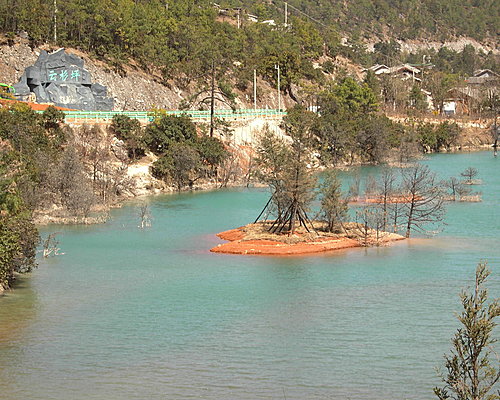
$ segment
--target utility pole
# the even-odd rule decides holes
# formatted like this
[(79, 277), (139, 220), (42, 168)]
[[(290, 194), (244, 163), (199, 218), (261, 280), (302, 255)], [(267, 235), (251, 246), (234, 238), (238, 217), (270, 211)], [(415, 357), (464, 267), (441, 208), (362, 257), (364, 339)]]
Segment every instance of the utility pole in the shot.
[(241, 9), (238, 9), (237, 20), (237, 28), (240, 29), (241, 25), (240, 15), (241, 11)]
[(53, 35), (54, 43), (57, 43), (57, 10), (57, 0), (54, 0), (54, 22)]
[(498, 114), (496, 110), (495, 111), (495, 118), (494, 123), (492, 128), (493, 130), (493, 137), (495, 141), (492, 147), (493, 147), (494, 153), (494, 157), (497, 157), (498, 151), (498, 147), (499, 147), (498, 143), (500, 138), (500, 134), (497, 123)]
[(210, 137), (213, 137), (214, 129), (214, 122), (215, 100), (215, 60), (212, 60), (211, 82), (211, 88), (210, 109)]
[(254, 105), (254, 110), (258, 109), (257, 108), (257, 78), (256, 69), (254, 69), (254, 79), (253, 81), (254, 85), (253, 89)]
[(279, 64), (275, 64), (275, 68), (277, 71), (277, 81), (278, 99), (278, 110), (281, 111), (281, 101), (280, 84), (280, 68)]
[(288, 7), (288, 3), (286, 2), (283, 4), (285, 5), (284, 12), (285, 10), (284, 21), (284, 25), (286, 28), (288, 24), (287, 23)]

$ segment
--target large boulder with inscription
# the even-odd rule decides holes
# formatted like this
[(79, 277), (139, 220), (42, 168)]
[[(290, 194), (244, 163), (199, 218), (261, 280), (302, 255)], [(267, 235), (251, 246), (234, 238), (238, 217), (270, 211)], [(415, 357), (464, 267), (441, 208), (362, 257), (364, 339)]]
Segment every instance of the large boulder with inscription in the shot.
[(66, 53), (64, 49), (60, 49), (52, 53), (42, 52), (34, 65), (27, 68), (18, 83), (14, 85), (16, 97), (21, 100), (34, 100), (39, 103), (52, 103), (57, 106), (86, 111), (111, 111), (113, 107), (113, 99), (107, 96), (107, 90), (105, 86), (97, 83), (92, 84), (89, 71), (84, 68), (84, 61), (75, 55)]

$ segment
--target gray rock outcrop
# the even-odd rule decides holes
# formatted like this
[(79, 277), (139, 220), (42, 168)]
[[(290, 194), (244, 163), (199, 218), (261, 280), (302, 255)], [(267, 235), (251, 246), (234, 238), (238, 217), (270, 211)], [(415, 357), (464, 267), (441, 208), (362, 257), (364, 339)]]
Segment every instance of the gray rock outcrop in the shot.
[(107, 88), (97, 83), (92, 84), (89, 71), (84, 68), (84, 61), (76, 55), (67, 53), (62, 48), (52, 53), (42, 51), (34, 65), (26, 68), (19, 82), (14, 85), (17, 98), (21, 100), (34, 100), (39, 103), (52, 103), (57, 106), (86, 111), (111, 111), (113, 107), (113, 98), (107, 96)]

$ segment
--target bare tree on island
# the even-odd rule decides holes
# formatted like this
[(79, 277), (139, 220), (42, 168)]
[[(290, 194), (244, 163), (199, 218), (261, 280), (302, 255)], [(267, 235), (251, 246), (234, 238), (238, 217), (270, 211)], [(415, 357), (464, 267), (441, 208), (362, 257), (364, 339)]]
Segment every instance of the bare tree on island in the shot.
[(452, 201), (456, 201), (464, 194), (470, 193), (471, 190), (468, 188), (464, 188), (463, 184), (455, 177), (450, 177), (449, 179), (441, 181), (442, 187), (449, 190), (449, 199)]
[(321, 201), (321, 216), (324, 222), (326, 222), (326, 232), (333, 232), (342, 227), (342, 224), (347, 216), (348, 204), (347, 200), (341, 190), (341, 183), (334, 171), (329, 171), (326, 175), (324, 181), (319, 188), (322, 196)]
[(289, 155), (289, 149), (287, 144), (283, 139), (278, 137), (274, 134), (266, 127), (261, 135), (257, 149), (257, 156), (255, 160), (257, 167), (256, 175), (259, 180), (269, 185), (272, 195), (265, 208), (266, 211), (271, 211), (268, 207), (274, 207), (278, 215), (284, 211), (285, 205), (283, 182), (282, 176), (284, 172)]
[(269, 207), (276, 206), (278, 216), (270, 228), (271, 233), (284, 233), (293, 234), (297, 226), (302, 226), (308, 231), (313, 227), (307, 215), (308, 207), (315, 196), (314, 190), (316, 183), (316, 179), (310, 171), (311, 159), (310, 143), (312, 139), (311, 128), (311, 120), (315, 117), (312, 113), (305, 111), (301, 106), (290, 111), (284, 122), (283, 127), (291, 139), (291, 144), (287, 145), (284, 141), (277, 138), (269, 131), (262, 140), (259, 148), (257, 162), (259, 166), (264, 167), (265, 175), (263, 180), (269, 183), (273, 192), (270, 199), (256, 220), (256, 223)]
[(477, 184), (481, 182), (475, 180), (475, 179), (478, 175), (478, 171), (477, 169), (472, 167), (467, 167), (460, 175), (466, 179), (464, 183), (470, 185)]
[[(353, 233), (357, 236), (358, 240), (363, 246), (368, 247), (372, 242), (371, 234), (372, 232), (372, 225), (376, 217), (377, 213), (375, 207), (363, 207), (356, 211), (356, 217), (355, 215), (356, 224)], [(378, 242), (378, 236), (376, 241)]]
[(473, 202), (477, 202), (481, 201), (481, 192), (473, 192), (469, 184), (462, 182), (456, 177), (452, 177), (448, 179), (441, 182), (443, 188), (448, 190), (448, 194), (446, 197), (446, 201), (459, 201), (463, 202), (466, 201)]
[(484, 285), (490, 273), (485, 263), (479, 263), (476, 270), (474, 291), (470, 293), (463, 291), (460, 295), (463, 311), (457, 318), (463, 326), (458, 329), (452, 340), (453, 348), (450, 355), (445, 355), (445, 361), (446, 375), (441, 376), (446, 386), (441, 388), (435, 387), (434, 392), (440, 400), (491, 400), (500, 399), (500, 392), (495, 386), (500, 380), (500, 363), (496, 355), (497, 361), (495, 366), (490, 360), (490, 356), (494, 353), (490, 346), (497, 341), (492, 335), (496, 324), (495, 319), (500, 316), (500, 304), (498, 298), (487, 304), (488, 293)]
[(382, 230), (385, 231), (387, 230), (388, 219), (389, 215), (389, 206), (393, 199), (395, 195), (396, 187), (396, 177), (392, 169), (386, 166), (382, 171), (380, 178), (377, 183), (377, 189), (383, 214), (383, 223)]
[(404, 214), (406, 221), (406, 237), (409, 238), (412, 230), (416, 230), (422, 232), (429, 232), (425, 226), (441, 223), (444, 217), (445, 211), (442, 191), (436, 180), (436, 175), (426, 166), (417, 163), (417, 165), (402, 171), (402, 183), (403, 195), (407, 197), (402, 205)]

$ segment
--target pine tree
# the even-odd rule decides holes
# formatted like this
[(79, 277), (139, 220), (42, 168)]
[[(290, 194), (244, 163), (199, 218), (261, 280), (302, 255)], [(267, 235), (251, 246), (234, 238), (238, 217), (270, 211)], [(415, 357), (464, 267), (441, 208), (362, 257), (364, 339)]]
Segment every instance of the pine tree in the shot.
[(269, 231), (275, 233), (284, 233), (293, 234), (298, 226), (303, 226), (308, 232), (312, 226), (307, 215), (308, 208), (315, 196), (314, 190), (316, 183), (316, 179), (313, 175), (310, 166), (312, 162), (311, 156), (312, 122), (315, 118), (313, 114), (299, 106), (289, 111), (282, 125), (291, 140), (290, 145), (279, 139), (269, 132), (262, 137), (258, 152), (257, 164), (264, 170), (262, 180), (270, 184), (272, 192), (272, 197), (266, 205), (256, 221), (263, 215), (268, 207), (274, 205), (277, 210), (277, 216)]
[(446, 385), (442, 388), (434, 387), (434, 392), (440, 400), (452, 399), (457, 400), (491, 400), (500, 399), (500, 393), (495, 386), (500, 381), (500, 364), (494, 365), (489, 361), (492, 353), (491, 346), (497, 341), (493, 336), (493, 330), (496, 325), (495, 319), (500, 315), (500, 304), (498, 298), (487, 304), (488, 291), (483, 285), (490, 274), (486, 263), (479, 263), (476, 271), (474, 291), (470, 293), (463, 291), (460, 295), (463, 310), (458, 319), (462, 325), (457, 331), (452, 341), (453, 347), (450, 355), (445, 355), (445, 366), (448, 374), (442, 378)]

